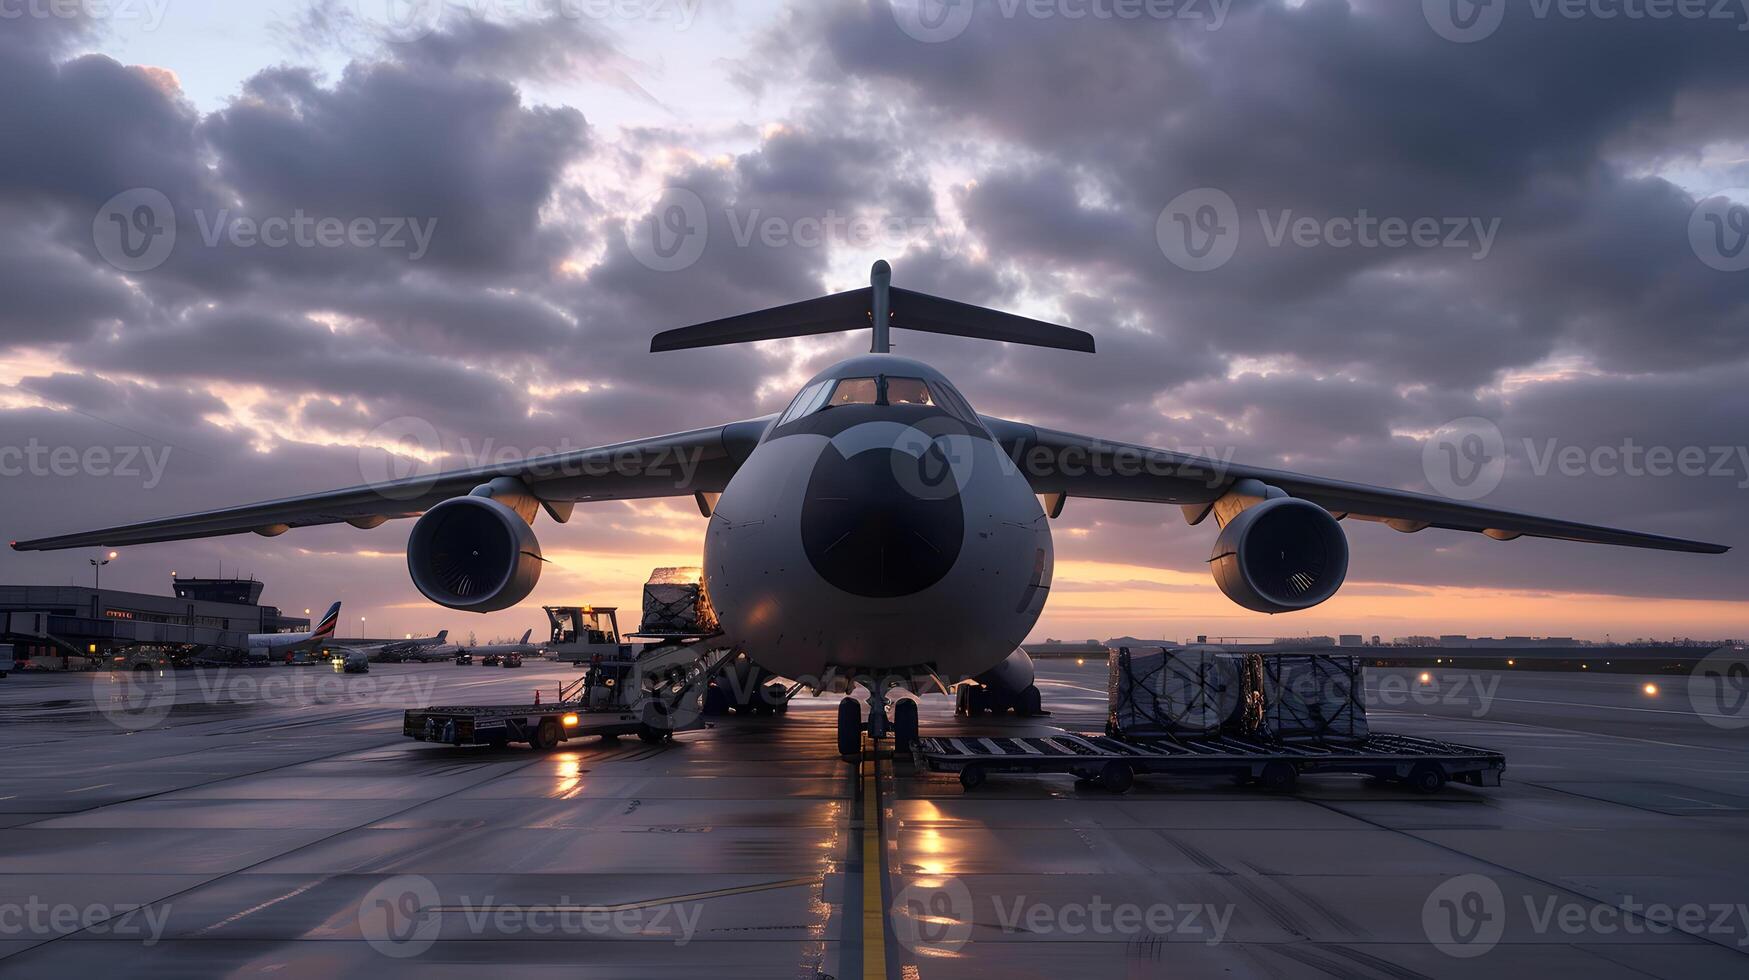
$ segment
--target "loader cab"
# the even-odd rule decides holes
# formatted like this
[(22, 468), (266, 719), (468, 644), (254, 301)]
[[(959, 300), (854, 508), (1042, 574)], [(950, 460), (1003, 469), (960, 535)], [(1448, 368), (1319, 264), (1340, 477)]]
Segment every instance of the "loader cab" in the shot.
[(584, 666), (597, 656), (619, 657), (631, 655), (631, 646), (623, 642), (617, 619), (617, 607), (579, 606), (575, 607), (549, 606), (544, 608), (551, 626), (551, 635), (546, 652), (556, 660)]

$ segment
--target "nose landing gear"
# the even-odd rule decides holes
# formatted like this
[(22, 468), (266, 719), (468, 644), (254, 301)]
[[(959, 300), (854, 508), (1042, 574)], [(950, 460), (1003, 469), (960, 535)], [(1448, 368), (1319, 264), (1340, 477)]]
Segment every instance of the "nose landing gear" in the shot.
[(909, 697), (902, 697), (890, 702), (891, 718), (888, 718), (889, 702), (883, 685), (877, 683), (871, 689), (867, 724), (862, 721), (862, 705), (856, 698), (846, 696), (839, 704), (837, 723), (837, 745), (840, 756), (857, 756), (861, 749), (861, 735), (866, 729), (871, 740), (877, 742), (891, 734), (894, 752), (909, 752), (918, 740), (920, 732), (917, 700)]

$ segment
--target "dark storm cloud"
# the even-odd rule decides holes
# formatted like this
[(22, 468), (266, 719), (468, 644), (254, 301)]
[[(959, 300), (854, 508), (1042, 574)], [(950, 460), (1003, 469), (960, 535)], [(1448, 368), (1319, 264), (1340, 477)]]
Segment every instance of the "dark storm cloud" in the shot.
[(243, 98), (205, 120), (202, 131), (222, 160), (219, 171), (258, 214), (283, 215), (298, 211), (344, 219), (391, 217), (436, 222), (427, 262), (475, 271), (510, 272), (537, 255), (546, 240), (539, 227), (538, 212), (554, 191), (559, 170), (589, 145), (583, 114), (571, 108), (523, 107), (516, 89), (508, 83), (396, 63), (353, 64), (333, 88), (323, 87), (307, 69), (268, 69), (248, 82)]

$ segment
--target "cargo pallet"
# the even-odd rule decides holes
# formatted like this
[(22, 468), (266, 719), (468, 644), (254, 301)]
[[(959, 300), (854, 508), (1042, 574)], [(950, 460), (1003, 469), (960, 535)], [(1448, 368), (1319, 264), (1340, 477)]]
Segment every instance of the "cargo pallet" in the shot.
[(1401, 781), (1418, 791), (1432, 794), (1452, 780), (1476, 786), (1499, 786), (1506, 762), (1503, 753), (1406, 735), (1378, 733), (1354, 742), (1288, 742), (1236, 736), (1197, 737), (1079, 734), (1064, 732), (1048, 736), (1014, 737), (985, 736), (923, 737), (914, 746), (915, 761), (933, 771), (958, 772), (962, 786), (969, 790), (981, 785), (990, 772), (1068, 773), (1117, 793), (1127, 792), (1137, 774), (1225, 775), (1274, 790), (1289, 790), (1303, 773), (1333, 772), (1362, 774), (1381, 780)]

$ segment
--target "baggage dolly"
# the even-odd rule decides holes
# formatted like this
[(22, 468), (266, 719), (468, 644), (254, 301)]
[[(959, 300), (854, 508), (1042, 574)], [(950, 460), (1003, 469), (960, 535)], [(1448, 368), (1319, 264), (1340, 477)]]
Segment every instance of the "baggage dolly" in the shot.
[(957, 772), (966, 790), (977, 788), (991, 772), (1068, 773), (1119, 794), (1129, 790), (1137, 774), (1225, 775), (1274, 790), (1289, 790), (1303, 773), (1335, 772), (1363, 774), (1378, 780), (1400, 781), (1422, 793), (1436, 793), (1449, 779), (1477, 786), (1498, 786), (1506, 764), (1503, 753), (1413, 736), (1379, 733), (1351, 742), (1289, 742), (1237, 736), (1183, 737), (1062, 733), (1027, 737), (983, 736), (927, 737), (920, 739), (913, 753), (918, 764), (933, 771)]

